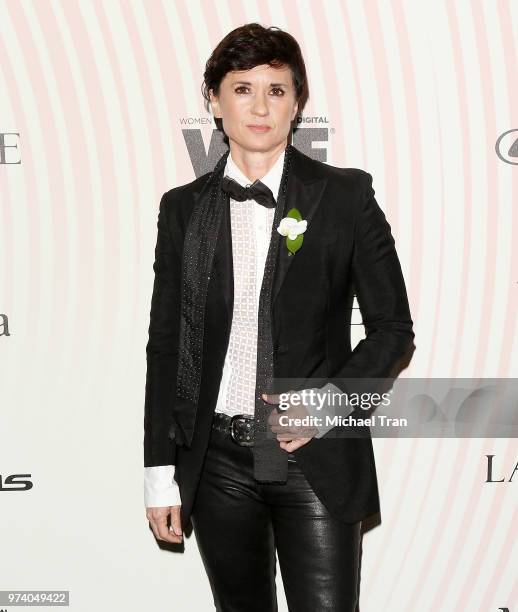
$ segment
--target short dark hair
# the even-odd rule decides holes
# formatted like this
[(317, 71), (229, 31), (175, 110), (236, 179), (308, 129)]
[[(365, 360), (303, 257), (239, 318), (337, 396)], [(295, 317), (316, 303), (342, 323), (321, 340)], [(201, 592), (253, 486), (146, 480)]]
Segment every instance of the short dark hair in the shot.
[(223, 38), (214, 50), (206, 63), (202, 88), (202, 94), (206, 101), (206, 107), (208, 111), (210, 101), (209, 90), (213, 90), (214, 94), (219, 95), (220, 83), (229, 71), (249, 70), (259, 65), (268, 64), (272, 67), (279, 68), (286, 66), (291, 68), (298, 106), (297, 117), (301, 114), (309, 96), (309, 92), (305, 65), (299, 44), (293, 36), (277, 27), (273, 26), (266, 28), (257, 23), (249, 23), (234, 29)]

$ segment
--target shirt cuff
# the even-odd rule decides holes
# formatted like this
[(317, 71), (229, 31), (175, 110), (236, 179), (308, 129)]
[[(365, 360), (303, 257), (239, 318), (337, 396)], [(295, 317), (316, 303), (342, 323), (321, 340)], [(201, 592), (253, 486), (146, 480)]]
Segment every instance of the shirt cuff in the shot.
[(175, 465), (167, 465), (165, 466), (144, 467), (144, 501), (146, 507), (162, 507), (177, 506), (181, 505), (181, 499), (178, 485), (174, 479)]

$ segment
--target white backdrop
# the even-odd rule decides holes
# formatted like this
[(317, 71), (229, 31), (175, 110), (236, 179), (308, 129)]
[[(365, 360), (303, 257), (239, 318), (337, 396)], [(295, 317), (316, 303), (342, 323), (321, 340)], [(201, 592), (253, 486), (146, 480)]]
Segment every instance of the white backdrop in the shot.
[[(333, 165), (359, 167), (373, 174), (376, 196), (391, 225), (405, 277), (418, 346), (405, 377), (513, 377), (518, 371), (518, 168), (510, 150), (518, 135), (518, 3), (511, 1), (241, 1), (214, 2), (141, 0), (2, 0), (0, 8), (0, 476), (19, 474), (29, 474), (33, 487), (27, 491), (0, 490), (0, 590), (69, 589), (71, 611), (211, 610), (211, 594), (193, 536), (187, 540), (184, 555), (159, 549), (145, 518), (142, 484), (145, 358), (158, 204), (163, 191), (192, 180), (205, 163), (215, 125), (203, 107), (200, 89), (204, 65), (214, 46), (230, 30), (249, 21), (286, 28), (300, 42), (309, 72), (310, 98), (306, 109), (300, 147), (312, 142), (313, 154)], [(433, 611), (518, 610), (517, 485), (518, 440), (375, 440), (383, 523), (364, 536), (361, 611)], [(487, 455), (493, 455), (494, 479), (502, 482), (487, 483)], [(356, 342), (364, 335), (360, 325), (354, 328)]]

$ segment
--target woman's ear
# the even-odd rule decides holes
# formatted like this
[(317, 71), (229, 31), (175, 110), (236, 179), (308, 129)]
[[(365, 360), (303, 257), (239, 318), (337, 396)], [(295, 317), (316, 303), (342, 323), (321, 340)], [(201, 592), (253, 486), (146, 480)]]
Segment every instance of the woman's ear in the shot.
[(210, 89), (209, 92), (210, 101), (212, 110), (214, 117), (219, 118), (220, 118), (219, 104), (219, 100), (218, 99), (214, 94), (212, 89)]

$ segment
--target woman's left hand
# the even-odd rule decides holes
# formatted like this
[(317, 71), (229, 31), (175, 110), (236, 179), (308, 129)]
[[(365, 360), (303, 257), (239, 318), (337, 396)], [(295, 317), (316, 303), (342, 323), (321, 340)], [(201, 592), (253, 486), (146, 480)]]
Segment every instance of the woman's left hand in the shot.
[[(310, 416), (304, 405), (300, 403), (294, 404), (290, 403), (288, 398), (289, 407), (280, 412), (273, 410), (268, 419), (268, 423), (273, 433), (277, 433), (277, 439), (280, 443), (280, 447), (290, 453), (305, 445), (318, 433), (318, 429), (311, 425), (297, 425), (292, 421)], [(272, 404), (280, 404), (280, 394), (261, 394), (265, 402)], [(282, 417), (288, 417), (290, 423), (282, 425), (278, 420)]]

